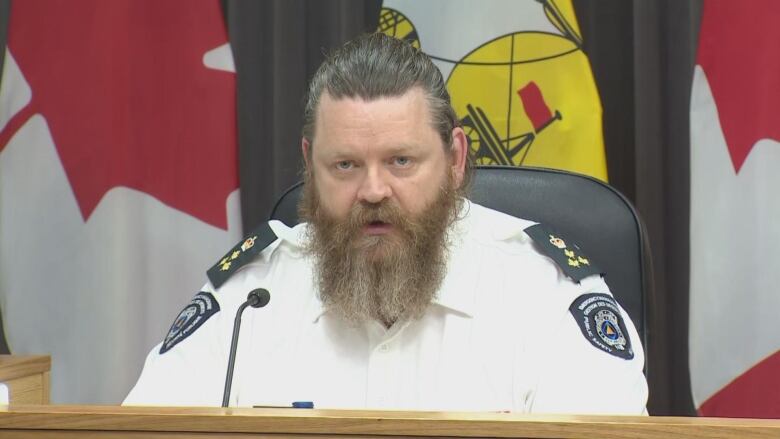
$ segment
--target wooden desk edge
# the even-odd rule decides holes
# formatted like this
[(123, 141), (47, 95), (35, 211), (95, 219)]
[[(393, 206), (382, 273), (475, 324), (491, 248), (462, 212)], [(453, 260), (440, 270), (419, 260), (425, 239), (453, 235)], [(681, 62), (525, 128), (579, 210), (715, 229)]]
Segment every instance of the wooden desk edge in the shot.
[(611, 438), (633, 437), (640, 438), (658, 438), (668, 436), (683, 438), (749, 438), (780, 437), (780, 420), (657, 417), (605, 416), (530, 415), (483, 413), (407, 412), (377, 411), (266, 409), (174, 408), (93, 406), (14, 406), (0, 411), (0, 429), (82, 430), (157, 432), (265, 433), (288, 434), (331, 434), (385, 436), (507, 437), (554, 438), (594, 437)]

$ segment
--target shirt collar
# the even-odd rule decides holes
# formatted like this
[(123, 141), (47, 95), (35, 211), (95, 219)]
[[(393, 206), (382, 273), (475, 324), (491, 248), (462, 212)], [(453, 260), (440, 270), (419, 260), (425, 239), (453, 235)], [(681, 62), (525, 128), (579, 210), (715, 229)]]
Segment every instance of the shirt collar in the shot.
[(474, 301), (478, 278), (469, 274), (474, 272), (470, 265), (481, 263), (473, 258), (473, 249), (470, 250), (471, 235), (474, 231), (474, 221), (473, 214), (474, 204), (465, 199), (457, 218), (450, 232), (447, 259), (447, 270), (436, 298), (433, 303), (470, 317), (473, 315)]
[(523, 219), (492, 209), (483, 206), (466, 200), (467, 212), (467, 218), (468, 224), (464, 223), (461, 227), (467, 230), (477, 239), (481, 240), (484, 239), (496, 241), (518, 241), (522, 243), (530, 242), (530, 238), (525, 234), (524, 230), (532, 225), (536, 224), (536, 222)]
[(310, 301), (307, 312), (307, 320), (314, 324), (327, 312), (320, 298), (319, 297), (315, 297)]
[(305, 230), (306, 226), (305, 223), (301, 223), (291, 228), (286, 225), (282, 222), (278, 220), (271, 220), (268, 224), (279, 239), (288, 243), (297, 248), (302, 248), (305, 237)]
[[(431, 306), (440, 306), (459, 314), (469, 317), (473, 317), (473, 313), (474, 303), (478, 279), (475, 277), (469, 278), (464, 274), (469, 271), (462, 269), (456, 263), (449, 266), (448, 272), (438, 292), (437, 296), (432, 302)], [(307, 312), (307, 320), (313, 323), (317, 323), (320, 318), (328, 312), (319, 297), (315, 297), (309, 304)]]

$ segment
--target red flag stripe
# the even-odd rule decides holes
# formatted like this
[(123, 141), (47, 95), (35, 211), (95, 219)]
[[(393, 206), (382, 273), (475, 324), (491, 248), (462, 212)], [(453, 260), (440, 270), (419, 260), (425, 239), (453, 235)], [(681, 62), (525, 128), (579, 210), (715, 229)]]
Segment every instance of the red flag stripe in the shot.
[(707, 400), (699, 407), (699, 412), (702, 416), (725, 417), (774, 418), (780, 418), (780, 373), (780, 350), (762, 361), (738, 377)]

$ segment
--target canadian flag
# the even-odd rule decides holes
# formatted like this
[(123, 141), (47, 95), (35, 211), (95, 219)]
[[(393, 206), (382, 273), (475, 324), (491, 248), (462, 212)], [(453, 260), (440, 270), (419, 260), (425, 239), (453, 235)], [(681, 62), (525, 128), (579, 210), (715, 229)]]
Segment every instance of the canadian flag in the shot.
[(780, 418), (780, 331), (777, 326), (780, 307), (780, 142), (780, 30), (776, 22), (780, 14), (780, 2), (769, 0), (742, 1), (705, 1), (691, 101), (691, 246), (690, 363), (694, 400), (701, 415)]
[(0, 298), (9, 345), (14, 354), (52, 354), (51, 396), (53, 402), (86, 403), (116, 403), (122, 400), (137, 377), (148, 349), (161, 340), (178, 311), (199, 290), (206, 268), (241, 235), (236, 158), (235, 75), (219, 0), (152, 0), (24, 0), (12, 4), (0, 99)]

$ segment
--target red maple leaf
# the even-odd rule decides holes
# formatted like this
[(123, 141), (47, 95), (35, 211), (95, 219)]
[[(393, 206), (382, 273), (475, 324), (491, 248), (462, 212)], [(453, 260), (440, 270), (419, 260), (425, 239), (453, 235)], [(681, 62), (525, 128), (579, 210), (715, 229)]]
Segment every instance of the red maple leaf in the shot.
[(26, 0), (12, 3), (8, 45), (32, 91), (32, 102), (4, 129), (0, 150), (14, 131), (32, 114), (40, 113), (45, 117), (64, 168), (84, 218), (88, 218), (106, 192), (114, 187), (124, 186), (148, 193), (164, 203), (223, 229), (227, 228), (225, 204), (227, 195), (237, 187), (235, 115), (235, 74), (206, 68), (202, 62), (204, 53), (228, 42), (219, 1), (155, 0), (104, 1)]
[(706, 75), (718, 109), (719, 118), (735, 170), (737, 174), (757, 140), (771, 138), (780, 141), (780, 124), (778, 120), (780, 112), (780, 52), (777, 48), (780, 40), (780, 29), (776, 22), (780, 14), (780, 2), (773, 0), (756, 0), (748, 2), (726, 1), (705, 1), (701, 28), (698, 61)]

